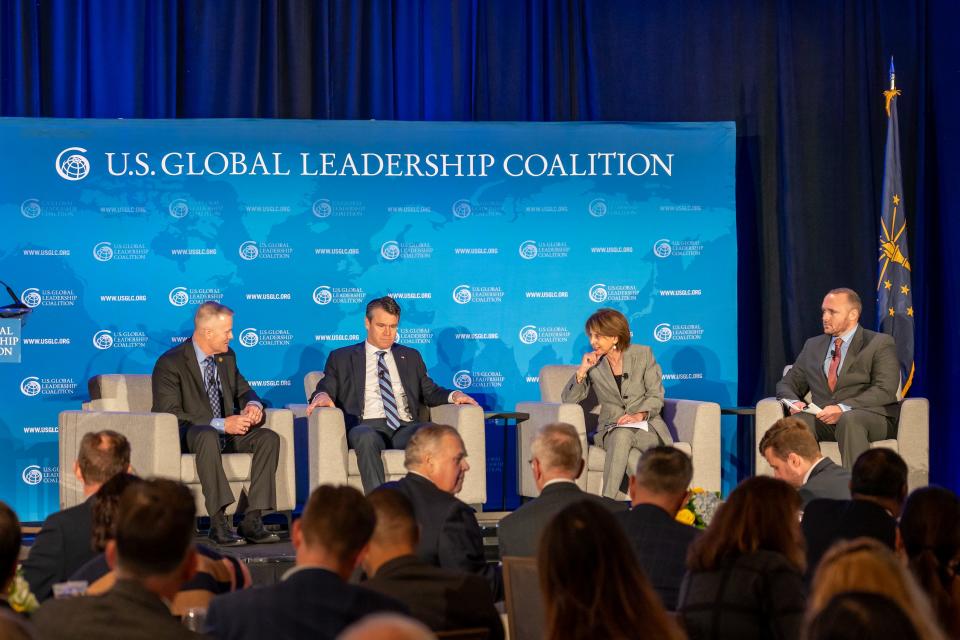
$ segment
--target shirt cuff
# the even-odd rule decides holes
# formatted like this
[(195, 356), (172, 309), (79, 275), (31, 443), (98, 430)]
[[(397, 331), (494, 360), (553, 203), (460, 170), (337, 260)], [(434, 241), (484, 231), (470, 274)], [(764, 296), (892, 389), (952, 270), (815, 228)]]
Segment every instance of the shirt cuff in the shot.
[(248, 406), (252, 405), (257, 407), (261, 409), (262, 412), (263, 408), (263, 404), (258, 401), (249, 401), (246, 406)]
[(210, 425), (223, 434), (225, 431), (225, 418), (215, 418), (211, 420)]
[(452, 391), (448, 396), (448, 403), (453, 404), (454, 402), (454, 396), (457, 391)]
[(844, 412), (851, 410), (851, 407), (845, 404), (838, 404), (838, 405), (842, 410)]

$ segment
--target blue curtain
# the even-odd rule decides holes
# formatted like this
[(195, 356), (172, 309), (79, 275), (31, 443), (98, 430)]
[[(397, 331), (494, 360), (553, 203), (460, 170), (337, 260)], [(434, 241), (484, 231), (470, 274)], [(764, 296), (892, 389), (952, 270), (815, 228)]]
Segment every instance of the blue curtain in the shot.
[(950, 407), (960, 348), (955, 322), (960, 318), (960, 270), (952, 260), (954, 238), (959, 238), (958, 78), (960, 8), (954, 0), (735, 0), (647, 2), (632, 0), (451, 0), (296, 0), (0, 0), (0, 115), (111, 118), (277, 117), (284, 118), (446, 120), (735, 120), (738, 126), (737, 193), (738, 204), (741, 404), (749, 404), (770, 393), (783, 365), (792, 361), (806, 338), (819, 332), (819, 304), (826, 289), (849, 285), (865, 295), (864, 324), (872, 327), (885, 126), (882, 99), (889, 56), (896, 57), (905, 185), (917, 320), (917, 376), (912, 392), (932, 401), (932, 469), (935, 480), (960, 487), (960, 467), (948, 464), (960, 447), (960, 419)]

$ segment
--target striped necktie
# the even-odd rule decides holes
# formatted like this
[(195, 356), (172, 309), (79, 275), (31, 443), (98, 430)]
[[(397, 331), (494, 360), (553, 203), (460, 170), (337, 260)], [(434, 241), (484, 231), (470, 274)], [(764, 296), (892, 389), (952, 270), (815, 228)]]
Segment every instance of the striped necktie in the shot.
[(395, 430), (399, 428), (400, 424), (399, 414), (397, 404), (392, 385), (390, 373), (385, 361), (386, 351), (378, 351), (377, 372), (381, 397), (387, 424), (390, 429)]
[(223, 418), (222, 399), (221, 391), (217, 380), (215, 364), (213, 356), (209, 356), (203, 361), (204, 369), (204, 379), (206, 390), (214, 419)]

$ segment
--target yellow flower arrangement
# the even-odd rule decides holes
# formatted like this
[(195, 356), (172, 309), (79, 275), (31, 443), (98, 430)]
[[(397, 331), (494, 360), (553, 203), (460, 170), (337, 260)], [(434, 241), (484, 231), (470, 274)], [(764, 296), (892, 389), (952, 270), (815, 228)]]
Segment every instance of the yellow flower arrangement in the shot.
[(683, 524), (693, 526), (696, 520), (696, 515), (689, 508), (684, 508), (679, 511), (676, 516), (677, 521)]
[(39, 604), (37, 600), (30, 590), (29, 585), (23, 577), (22, 567), (18, 567), (14, 580), (11, 583), (7, 592), (6, 597), (8, 603), (14, 611), (19, 613), (32, 612), (38, 608)]

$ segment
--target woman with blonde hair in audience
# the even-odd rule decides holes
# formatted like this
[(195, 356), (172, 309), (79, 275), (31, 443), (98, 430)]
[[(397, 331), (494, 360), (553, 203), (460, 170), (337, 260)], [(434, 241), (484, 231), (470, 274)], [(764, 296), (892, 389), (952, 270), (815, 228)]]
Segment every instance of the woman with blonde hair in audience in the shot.
[(899, 526), (903, 546), (909, 561), (909, 567), (922, 589), (926, 592), (944, 630), (952, 637), (960, 637), (960, 582), (957, 578), (958, 563), (960, 563), (960, 501), (955, 493), (942, 487), (926, 487), (914, 491), (908, 498), (902, 512)]
[(664, 640), (683, 639), (683, 632), (669, 616), (637, 563), (631, 546), (614, 518), (606, 509), (592, 502), (582, 501), (571, 505), (556, 515), (545, 529), (540, 540), (537, 561), (540, 584), (546, 610), (546, 631), (543, 637), (549, 640), (565, 640), (622, 639), (643, 637)]
[(758, 475), (742, 482), (719, 509), (704, 534), (691, 544), (687, 559), (688, 570), (680, 588), (678, 614), (691, 639), (710, 638), (736, 638), (740, 640), (755, 638), (797, 638), (802, 620), (805, 602), (802, 576), (805, 560), (799, 525), (800, 498), (796, 490), (782, 480)]
[(838, 542), (824, 555), (813, 578), (806, 617), (808, 621), (814, 619), (835, 595), (848, 592), (878, 593), (885, 596), (897, 604), (910, 619), (922, 640), (941, 640), (946, 637), (939, 628), (928, 600), (902, 561), (884, 544), (874, 539), (862, 537)]

